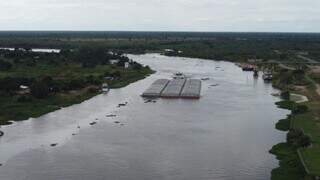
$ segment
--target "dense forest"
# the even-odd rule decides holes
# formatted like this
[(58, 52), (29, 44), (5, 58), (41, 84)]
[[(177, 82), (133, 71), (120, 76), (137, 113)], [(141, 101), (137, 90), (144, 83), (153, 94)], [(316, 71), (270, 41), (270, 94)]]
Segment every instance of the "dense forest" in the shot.
[(175, 51), (167, 55), (205, 58), (210, 59), (236, 61), (244, 61), (251, 58), (269, 60), (296, 61), (296, 53), (301, 53), (310, 58), (320, 59), (320, 34), (316, 33), (238, 33), (182, 32), (108, 32), (101, 31), (93, 32), (88, 31), (78, 32), (49, 31), (17, 32), (0, 32), (0, 33), (0, 47), (48, 48), (71, 49), (89, 46), (92, 47), (101, 47), (131, 53), (160, 52), (166, 49), (171, 49)]

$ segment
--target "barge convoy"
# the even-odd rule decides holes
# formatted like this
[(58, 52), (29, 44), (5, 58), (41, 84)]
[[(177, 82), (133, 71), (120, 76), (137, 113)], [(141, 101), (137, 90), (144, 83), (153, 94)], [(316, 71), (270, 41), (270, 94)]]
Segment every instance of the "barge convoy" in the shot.
[(159, 79), (157, 80), (152, 84), (151, 85), (142, 95), (144, 97), (160, 97), (160, 96), (162, 92), (165, 88), (169, 82), (169, 80), (167, 79)]
[(157, 98), (161, 97), (162, 98), (177, 98), (194, 99), (198, 99), (200, 98), (201, 86), (201, 80), (195, 79), (186, 79), (180, 78), (182, 79), (174, 79), (170, 80), (166, 79), (159, 79), (154, 82), (142, 95), (143, 97), (152, 98)]

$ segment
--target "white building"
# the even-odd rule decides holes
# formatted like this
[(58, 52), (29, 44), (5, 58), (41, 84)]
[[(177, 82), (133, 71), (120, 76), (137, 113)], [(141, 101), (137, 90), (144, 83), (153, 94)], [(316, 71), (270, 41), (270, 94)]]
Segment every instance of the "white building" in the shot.
[(121, 60), (115, 59), (111, 59), (110, 61), (109, 59), (110, 64), (116, 64)]
[(129, 62), (125, 62), (124, 67), (126, 69), (130, 67), (130, 63)]

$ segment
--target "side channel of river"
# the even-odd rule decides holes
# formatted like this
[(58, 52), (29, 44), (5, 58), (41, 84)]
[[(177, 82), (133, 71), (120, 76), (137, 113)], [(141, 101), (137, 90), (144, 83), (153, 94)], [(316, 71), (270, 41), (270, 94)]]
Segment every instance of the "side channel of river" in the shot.
[[(270, 84), (265, 84), (261, 78), (255, 80), (250, 72), (244, 72), (232, 63), (187, 58), (167, 57), (156, 54), (130, 55), (131, 58), (154, 69), (157, 73), (124, 88), (112, 90), (106, 95), (99, 95), (83, 103), (59, 110), (38, 118), (16, 123), (2, 128), (6, 133), (4, 137), (0, 138), (0, 169), (0, 179), (11, 180), (55, 180), (60, 179), (77, 180), (81, 179), (100, 180), (105, 179), (118, 180), (167, 179), (200, 180), (204, 179), (227, 180), (231, 179), (256, 180), (265, 180), (270, 179), (270, 173), (272, 169), (278, 166), (278, 161), (268, 151), (272, 146), (285, 139), (285, 134), (276, 130), (274, 126), (278, 119), (284, 118), (288, 111), (277, 108), (274, 104), (278, 99), (269, 94), (277, 92)], [(179, 71), (186, 73), (189, 77), (198, 78), (211, 78), (203, 83), (201, 100), (159, 99), (154, 102), (146, 103), (139, 95), (155, 80), (159, 78), (171, 78), (172, 74)], [(120, 103), (128, 102), (126, 106), (116, 107)], [(98, 124), (90, 125), (91, 121)], [(116, 117), (106, 117), (111, 114)]]

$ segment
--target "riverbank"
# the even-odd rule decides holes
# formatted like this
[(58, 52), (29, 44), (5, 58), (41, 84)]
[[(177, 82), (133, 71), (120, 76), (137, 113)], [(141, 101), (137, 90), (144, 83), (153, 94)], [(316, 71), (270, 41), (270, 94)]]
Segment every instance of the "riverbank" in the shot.
[[(49, 97), (44, 99), (40, 99), (32, 98), (25, 102), (18, 102), (17, 96), (5, 97), (0, 97), (0, 125), (8, 125), (12, 123), (9, 121), (17, 121), (26, 120), (29, 118), (35, 118), (59, 109), (76, 104), (80, 103), (93, 97), (101, 93), (100, 86), (89, 86), (82, 89), (78, 90), (69, 91), (69, 92), (58, 93)], [(141, 73), (134, 77), (131, 77), (127, 79), (119, 80), (113, 83), (110, 87), (111, 89), (124, 87), (136, 81), (140, 80), (144, 78), (153, 71), (148, 71)]]
[(22, 50), (0, 50), (0, 85), (0, 125), (12, 124), (10, 121), (18, 121), (41, 116), (48, 113), (71, 105), (80, 103), (100, 93), (102, 84), (107, 83), (110, 88), (118, 88), (123, 87), (131, 83), (144, 78), (153, 72), (150, 68), (135, 62), (123, 55), (115, 53), (109, 53), (104, 49), (92, 48), (94, 49), (80, 49), (71, 52), (49, 53), (37, 52)]
[[(5, 97), (0, 97), (0, 125), (7, 125), (11, 124), (11, 121), (17, 121), (26, 120), (29, 118), (36, 118), (48, 113), (55, 111), (64, 107), (67, 107), (76, 104), (78, 104), (95, 96), (101, 93), (100, 86), (89, 86), (79, 90), (75, 90), (68, 92), (58, 93), (47, 98), (43, 99), (30, 98), (27, 102), (19, 102), (19, 101), (17, 96)], [(110, 87), (111, 89), (124, 87), (134, 82), (143, 79), (148, 75), (153, 72), (150, 70), (136, 76), (114, 82)]]
[(292, 102), (296, 99), (287, 98), (287, 100), (277, 103), (278, 107), (291, 110), (291, 113), (287, 119), (280, 120), (276, 125), (276, 129), (288, 132), (286, 142), (280, 143), (274, 146), (270, 151), (270, 153), (274, 154), (280, 162), (280, 166), (272, 171), (272, 180), (290, 179), (312, 179), (320, 175), (320, 149), (319, 143), (320, 131), (319, 120), (320, 106), (319, 99), (320, 97), (316, 90), (317, 84), (309, 77), (314, 75), (309, 69), (305, 69), (303, 74), (299, 74), (300, 78), (295, 78), (295, 71), (285, 71), (277, 70), (273, 85), (279, 88), (284, 92), (288, 91), (291, 93), (300, 94), (307, 97), (309, 101), (303, 101), (299, 103)]
[[(18, 121), (25, 120), (32, 117), (33, 118), (39, 117), (50, 112), (55, 111), (61, 108), (69, 106), (80, 103), (93, 97), (101, 93), (100, 86), (95, 86), (91, 85), (80, 89), (56, 93), (46, 98), (39, 99), (29, 96), (24, 102), (18, 99), (22, 97), (18, 95), (8, 96), (4, 96), (0, 97), (0, 125), (7, 125), (12, 123), (9, 121)], [(131, 83), (135, 82), (144, 78), (153, 72), (150, 68), (135, 72), (132, 71), (124, 72), (121, 78), (110, 82), (110, 89), (125, 87)]]
[[(274, 180), (284, 180), (288, 179), (293, 180), (300, 180), (305, 178), (306, 174), (306, 172), (303, 165), (300, 160), (297, 151), (298, 147), (295, 146), (288, 142), (288, 133), (287, 136), (287, 140), (286, 142), (282, 142), (278, 144), (273, 146), (271, 150), (269, 151), (272, 155), (273, 153), (279, 161), (279, 167), (276, 168), (272, 170), (271, 175), (271, 179)], [(275, 126), (277, 130), (289, 132), (291, 129), (291, 124), (293, 116), (291, 113), (286, 119), (282, 119), (277, 122)], [(276, 103), (279, 108), (288, 109), (288, 110), (292, 110), (295, 105), (296, 107), (296, 104), (292, 101), (281, 101), (277, 103)]]

